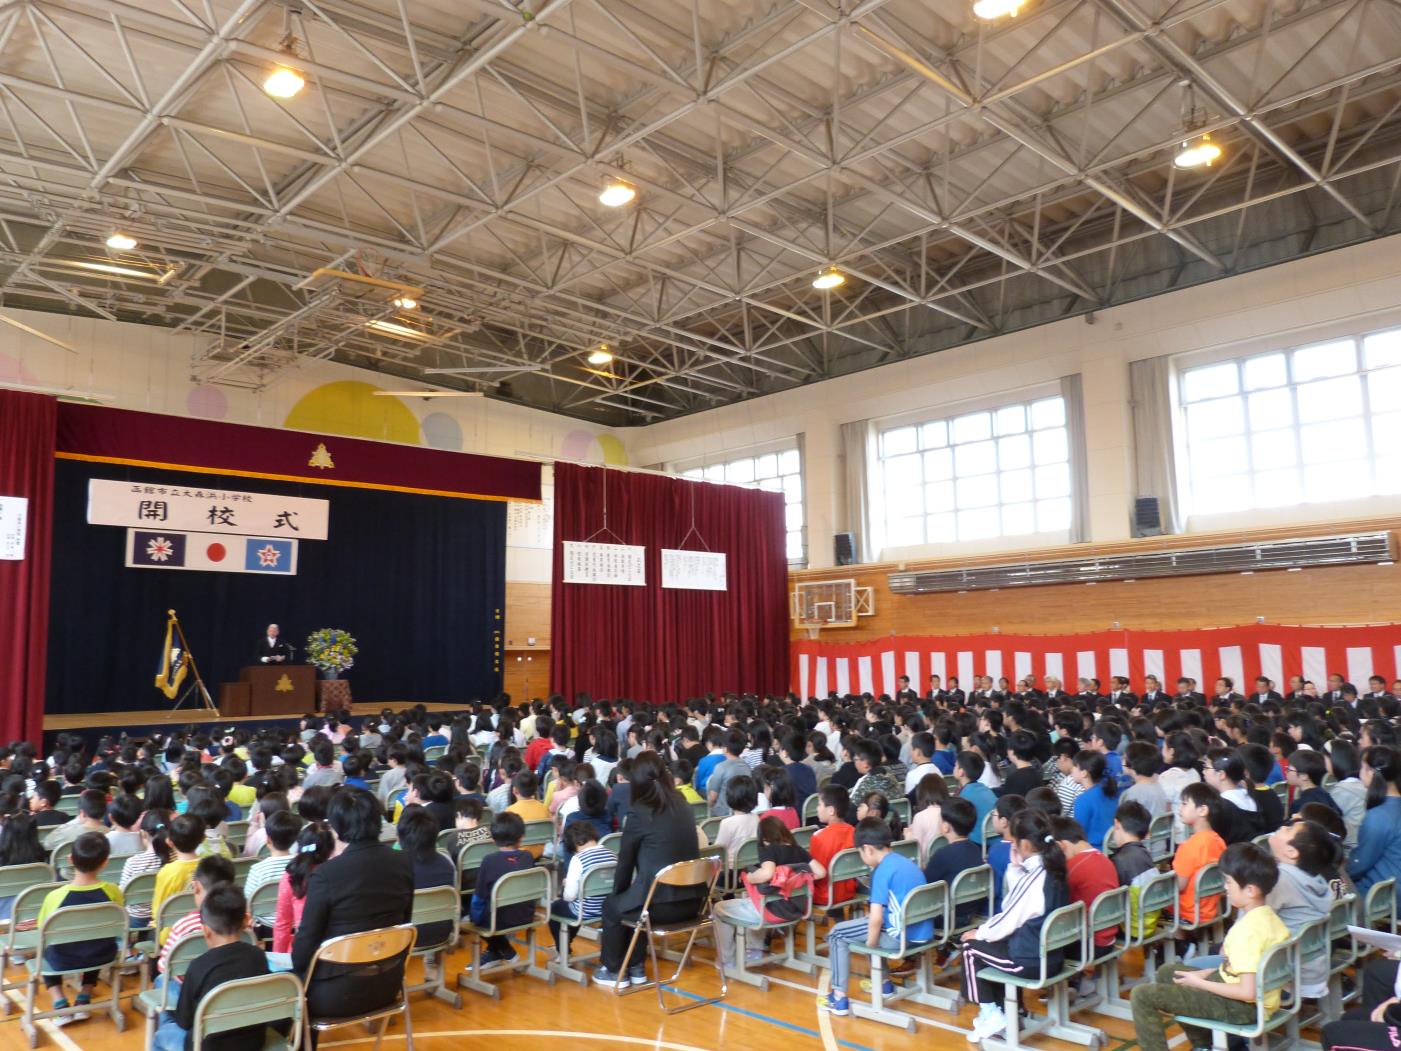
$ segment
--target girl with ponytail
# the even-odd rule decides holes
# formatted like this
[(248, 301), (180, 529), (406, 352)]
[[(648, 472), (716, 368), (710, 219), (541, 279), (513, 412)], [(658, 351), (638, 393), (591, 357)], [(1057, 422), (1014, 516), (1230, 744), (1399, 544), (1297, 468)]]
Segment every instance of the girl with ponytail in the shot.
[[(1006, 876), (1004, 905), (994, 916), (963, 936), (964, 993), (969, 1001), (979, 1004), (979, 1012), (972, 1025), (972, 1038), (979, 1041), (993, 1037), (1006, 1029), (1002, 984), (979, 977), (978, 970), (989, 967), (1014, 975), (1040, 974), (1040, 932), (1046, 916), (1069, 902), (1066, 859), (1054, 836), (1050, 817), (1037, 809), (1026, 809), (1015, 815), (1010, 826), (1012, 845), (1010, 861)], [(1058, 950), (1046, 962), (1047, 974), (1059, 970), (1064, 960)]]
[(310, 821), (303, 826), (292, 849), (292, 860), (288, 863), (280, 882), (274, 922), (273, 952), (289, 953), (306, 903), (309, 878), (316, 868), (330, 859), (335, 849), (335, 839), (329, 825), (322, 821)]
[(1348, 875), (1353, 879), (1359, 892), (1364, 894), (1374, 884), (1389, 878), (1396, 878), (1401, 886), (1401, 789), (1397, 786), (1401, 775), (1401, 755), (1391, 748), (1384, 746), (1371, 746), (1364, 751), (1362, 757), (1362, 781), (1367, 787), (1367, 808), (1358, 835), (1358, 844), (1352, 853), (1347, 866)]
[(1119, 785), (1117, 778), (1109, 770), (1105, 756), (1101, 752), (1085, 749), (1077, 753), (1073, 759), (1072, 777), (1083, 789), (1073, 803), (1073, 816), (1084, 829), (1088, 840), (1095, 849), (1102, 850), (1105, 838), (1112, 826), (1118, 803)]
[[(144, 850), (126, 859), (119, 878), (119, 887), (124, 892), (130, 883), (139, 875), (156, 872), (175, 855), (168, 838), (168, 823), (172, 816), (172, 811), (164, 809), (147, 809), (143, 815), (138, 827)], [(128, 905), (127, 909), (133, 928), (140, 929), (148, 926), (151, 918), (151, 907), (149, 903)]]

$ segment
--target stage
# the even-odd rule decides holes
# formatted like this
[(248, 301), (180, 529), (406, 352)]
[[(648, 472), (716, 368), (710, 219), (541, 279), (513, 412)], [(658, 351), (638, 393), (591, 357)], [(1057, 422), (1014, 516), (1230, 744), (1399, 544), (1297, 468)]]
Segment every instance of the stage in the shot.
[[(299, 716), (262, 716), (230, 717), (202, 708), (176, 710), (164, 709), (106, 713), (45, 715), (43, 728), (46, 734), (62, 731), (130, 732), (137, 729), (145, 731), (155, 727), (247, 723), (275, 723), (297, 721)], [(415, 706), (415, 701), (352, 703), (352, 714), (357, 717), (377, 714), (385, 708), (398, 711)], [(423, 703), (429, 712), (454, 712), (466, 710), (464, 705), (449, 703)]]

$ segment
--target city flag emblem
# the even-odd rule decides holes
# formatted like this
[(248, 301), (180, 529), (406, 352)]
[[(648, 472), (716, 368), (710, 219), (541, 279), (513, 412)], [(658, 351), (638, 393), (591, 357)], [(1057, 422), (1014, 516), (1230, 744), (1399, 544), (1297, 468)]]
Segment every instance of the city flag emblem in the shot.
[(263, 538), (246, 538), (245, 561), (244, 571), (249, 572), (282, 573), (289, 574), (295, 572), (295, 541)]
[(186, 538), (184, 534), (172, 532), (149, 532), (132, 530), (128, 565), (135, 563), (166, 568), (181, 568), (185, 565)]

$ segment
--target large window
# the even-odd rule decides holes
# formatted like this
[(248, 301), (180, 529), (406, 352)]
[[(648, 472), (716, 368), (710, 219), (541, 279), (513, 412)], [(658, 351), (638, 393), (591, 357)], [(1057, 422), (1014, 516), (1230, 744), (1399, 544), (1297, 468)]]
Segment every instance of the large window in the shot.
[(683, 477), (751, 486), (784, 493), (787, 535), (787, 557), (790, 564), (799, 565), (806, 563), (805, 527), (801, 450), (791, 445), (743, 455), (727, 454), (688, 464), (681, 470)]
[(1203, 514), (1339, 500), (1401, 492), (1401, 329), (1243, 357), (1183, 369), (1180, 396), (1187, 460), (1186, 470), (1190, 513)]
[(1070, 530), (1072, 516), (1070, 454), (1064, 399), (1057, 396), (881, 430), (878, 449), (885, 547), (955, 542)]

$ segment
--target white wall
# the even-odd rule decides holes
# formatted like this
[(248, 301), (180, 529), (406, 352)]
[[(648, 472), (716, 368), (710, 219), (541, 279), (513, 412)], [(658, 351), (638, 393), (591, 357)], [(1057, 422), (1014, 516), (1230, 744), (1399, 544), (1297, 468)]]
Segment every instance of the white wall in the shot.
[[(406, 383), (333, 362), (305, 361), (276, 375), (262, 391), (193, 383), (190, 368), (203, 339), (159, 327), (111, 322), (102, 319), (4, 309), (4, 313), (75, 348), (75, 354), (6, 324), (0, 324), (0, 382), (55, 387), (109, 396), (115, 407), (283, 428), (293, 407), (331, 384), (351, 381), (385, 389), (403, 389)], [(465, 452), (541, 460), (547, 512), (552, 496), (552, 475), (547, 462), (557, 458), (595, 462), (626, 462), (625, 432), (612, 432), (569, 418), (485, 398), (431, 399), (394, 399), (418, 420), (410, 443)], [(385, 399), (369, 396), (360, 395), (323, 414), (330, 423), (304, 428), (384, 441), (389, 435), (375, 432)], [(513, 543), (507, 551), (508, 580), (549, 581), (549, 549)]]
[[(843, 422), (891, 416), (915, 410), (937, 411), (1077, 373), (1083, 376), (1090, 493), (1089, 541), (1107, 542), (1130, 537), (1133, 476), (1128, 364), (1136, 359), (1228, 349), (1242, 352), (1282, 347), (1401, 323), (1401, 237), (1392, 237), (1099, 312), (1092, 323), (1075, 318), (645, 428), (635, 433), (628, 446), (633, 463), (664, 463), (797, 434), (804, 435), (810, 565), (832, 566), (832, 534), (846, 527), (841, 511), (843, 487), (839, 427)], [(1222, 516), (1193, 516), (1188, 525), (1193, 532), (1288, 523), (1401, 512), (1401, 498), (1376, 498)], [(987, 550), (1027, 550), (1037, 540), (1023, 537), (975, 545), (934, 545), (885, 553), (888, 558), (911, 559)]]

